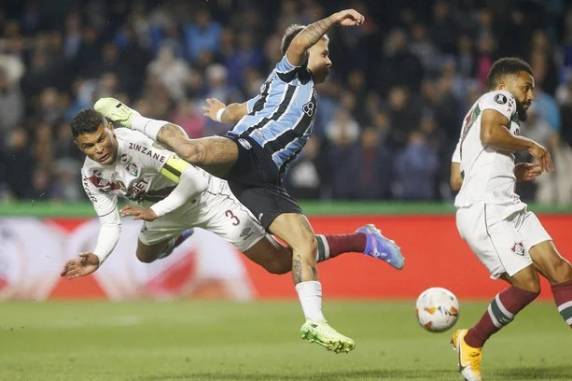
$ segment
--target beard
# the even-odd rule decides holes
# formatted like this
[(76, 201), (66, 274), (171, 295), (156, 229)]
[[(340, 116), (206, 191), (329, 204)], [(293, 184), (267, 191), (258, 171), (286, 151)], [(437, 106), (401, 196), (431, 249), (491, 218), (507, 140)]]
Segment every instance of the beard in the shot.
[(521, 121), (526, 121), (528, 116), (527, 113), (528, 107), (525, 107), (523, 103), (517, 102), (516, 106), (518, 115), (518, 119)]

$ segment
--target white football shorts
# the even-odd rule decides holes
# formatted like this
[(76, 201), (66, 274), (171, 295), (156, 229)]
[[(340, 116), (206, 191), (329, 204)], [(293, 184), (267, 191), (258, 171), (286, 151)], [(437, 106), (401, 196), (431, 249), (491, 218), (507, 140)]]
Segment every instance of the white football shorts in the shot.
[[(249, 249), (267, 234), (265, 230), (246, 207), (240, 203), (232, 193), (226, 182), (217, 181), (198, 197), (188, 202), (182, 207), (151, 222), (145, 222), (139, 236), (139, 240), (146, 245), (153, 245), (177, 236), (184, 230), (190, 228), (202, 228), (216, 234), (243, 252)], [(151, 203), (143, 204), (148, 207)]]
[(488, 269), (493, 279), (497, 279), (506, 272), (510, 277), (532, 264), (529, 251), (532, 247), (542, 242), (552, 240), (534, 213), (524, 209), (516, 212), (497, 222), (487, 224), (487, 218), (491, 220), (491, 209), (495, 205), (477, 204), (470, 207), (457, 209), (456, 222), (459, 233), (479, 259)]

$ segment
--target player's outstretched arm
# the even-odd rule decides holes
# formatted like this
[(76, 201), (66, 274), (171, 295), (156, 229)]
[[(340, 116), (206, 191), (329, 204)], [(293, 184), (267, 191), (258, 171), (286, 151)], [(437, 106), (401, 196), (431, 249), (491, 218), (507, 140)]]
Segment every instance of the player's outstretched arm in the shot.
[(202, 109), (203, 111), (203, 115), (217, 122), (229, 124), (233, 124), (239, 121), (242, 117), (248, 113), (247, 107), (247, 103), (232, 103), (227, 105), (215, 98), (207, 98), (205, 104)]
[(503, 152), (528, 151), (537, 161), (540, 166), (542, 171), (552, 171), (553, 165), (550, 153), (544, 147), (533, 140), (522, 136), (516, 136), (511, 133), (506, 126), (511, 122), (497, 110), (487, 109), (483, 111), (480, 139), (486, 145)]
[(93, 253), (89, 252), (85, 252), (70, 260), (65, 264), (60, 276), (70, 279), (88, 275), (96, 271), (99, 267), (100, 262), (98, 257)]
[[(121, 209), (121, 216), (131, 216), (137, 220), (152, 221), (182, 206), (188, 201), (206, 190), (208, 186), (208, 180), (204, 172), (178, 158), (174, 157), (167, 161), (160, 173), (169, 179), (177, 182), (176, 186), (167, 197), (148, 208), (129, 205)], [(166, 169), (167, 164), (169, 168), (180, 168), (184, 166), (182, 172), (178, 175)]]
[(286, 52), (287, 59), (292, 65), (299, 66), (305, 59), (306, 50), (319, 41), (326, 32), (333, 26), (337, 24), (348, 27), (349, 26), (360, 26), (365, 20), (364, 16), (355, 10), (353, 9), (347, 9), (335, 13), (323, 19), (317, 21), (309, 25), (300, 32), (292, 41)]

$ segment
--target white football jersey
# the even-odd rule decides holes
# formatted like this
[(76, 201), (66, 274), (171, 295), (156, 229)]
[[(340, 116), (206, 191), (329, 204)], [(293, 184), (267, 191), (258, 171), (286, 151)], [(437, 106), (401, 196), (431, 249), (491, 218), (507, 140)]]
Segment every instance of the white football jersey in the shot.
[(519, 135), (520, 129), (517, 121), (516, 102), (513, 96), (507, 91), (491, 91), (481, 96), (470, 109), (464, 120), (459, 141), (453, 155), (452, 161), (460, 164), (460, 169), (463, 176), (463, 184), (454, 202), (457, 208), (469, 207), (478, 203), (497, 205), (494, 209), (496, 218), (501, 219), (513, 213), (526, 207), (515, 192), (516, 177), (514, 173), (515, 163), (513, 154), (502, 153), (482, 143), (480, 136), (482, 115), (484, 110), (491, 109), (498, 111), (510, 121), (510, 132), (515, 135)]
[(103, 217), (117, 210), (117, 201), (119, 195), (134, 201), (149, 201), (154, 195), (157, 201), (167, 196), (176, 185), (182, 172), (190, 167), (197, 181), (211, 180), (214, 178), (200, 168), (192, 166), (139, 132), (124, 128), (118, 128), (114, 130), (118, 145), (117, 157), (114, 164), (108, 165), (103, 165), (86, 157), (82, 170), (82, 184), (99, 217)]

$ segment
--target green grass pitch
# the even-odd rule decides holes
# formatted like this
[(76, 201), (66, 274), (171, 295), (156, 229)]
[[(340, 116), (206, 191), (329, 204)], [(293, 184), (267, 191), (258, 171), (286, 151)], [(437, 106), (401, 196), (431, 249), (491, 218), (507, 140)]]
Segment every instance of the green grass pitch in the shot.
[[(414, 317), (414, 302), (354, 301), (350, 302), (330, 301), (325, 304), (325, 312), (333, 326), (356, 340), (357, 348), (353, 353), (336, 355), (314, 344), (306, 343), (299, 338), (298, 329), (302, 322), (299, 307), (295, 301), (243, 303), (217, 302), (145, 302), (132, 303), (70, 302), (31, 303), (11, 302), (0, 303), (0, 380), (75, 380), (161, 380), (300, 380), (458, 380), (454, 353), (448, 344), (450, 333), (432, 334), (420, 329)], [(535, 303), (519, 315), (513, 323), (489, 342), (484, 355), (484, 375), (487, 380), (572, 380), (572, 333), (557, 313), (553, 303)], [(485, 308), (485, 303), (466, 303), (461, 305), (461, 317), (457, 327), (463, 327), (475, 321)]]

